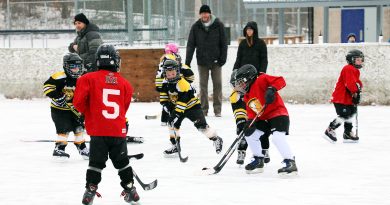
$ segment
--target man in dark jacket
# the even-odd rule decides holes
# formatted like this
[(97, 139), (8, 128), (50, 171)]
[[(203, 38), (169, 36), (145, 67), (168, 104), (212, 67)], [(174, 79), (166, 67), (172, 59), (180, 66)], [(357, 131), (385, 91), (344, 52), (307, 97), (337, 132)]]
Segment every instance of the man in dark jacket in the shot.
[(239, 47), (237, 53), (236, 61), (233, 69), (237, 69), (246, 64), (251, 64), (256, 68), (258, 73), (261, 72), (266, 73), (267, 69), (268, 62), (267, 55), (267, 49), (266, 45), (264, 41), (258, 37), (258, 32), (257, 23), (253, 21), (249, 21), (243, 30), (243, 34), (245, 39), (240, 42)]
[(77, 36), (73, 42), (69, 46), (69, 52), (76, 53), (82, 58), (84, 62), (84, 66), (87, 70), (86, 72), (96, 71), (96, 63), (95, 54), (99, 46), (103, 43), (99, 30), (98, 26), (92, 23), (90, 23), (86, 16), (82, 12), (74, 17), (74, 24), (77, 32)]
[(196, 47), (196, 55), (199, 73), (200, 89), (200, 97), (202, 110), (207, 117), (209, 105), (208, 102), (208, 85), (209, 73), (211, 70), (211, 76), (213, 83), (213, 104), (215, 116), (220, 117), (221, 116), (222, 98), (222, 66), (226, 63), (227, 53), (227, 47), (226, 36), (223, 23), (211, 13), (211, 11), (208, 5), (202, 5), (199, 12), (201, 18), (192, 25), (188, 39), (185, 64), (190, 66), (195, 49)]

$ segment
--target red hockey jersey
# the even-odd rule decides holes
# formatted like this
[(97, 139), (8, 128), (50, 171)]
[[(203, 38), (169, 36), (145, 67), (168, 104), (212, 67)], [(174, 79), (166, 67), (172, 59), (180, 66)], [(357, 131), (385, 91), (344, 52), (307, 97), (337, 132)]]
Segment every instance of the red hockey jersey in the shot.
[[(257, 110), (261, 110), (265, 103), (265, 93), (268, 87), (272, 86), (277, 90), (283, 89), (286, 85), (284, 78), (280, 76), (272, 76), (264, 73), (259, 76), (251, 86), (249, 92), (245, 93), (244, 100), (247, 106), (246, 107), (248, 118), (250, 120), (255, 118), (256, 114), (250, 107), (250, 102), (258, 100), (260, 108)], [(273, 103), (269, 104), (265, 111), (257, 120), (266, 120), (271, 119), (278, 116), (288, 116), (288, 112), (280, 95), (276, 91), (275, 95), (275, 99)]]
[(130, 104), (133, 91), (133, 89), (129, 82), (118, 73), (105, 70), (99, 70), (99, 71), (88, 73), (80, 77), (77, 81), (73, 102), (75, 108), (85, 116), (85, 125), (87, 132), (90, 136), (101, 136), (126, 137), (126, 120), (125, 116)]
[(360, 78), (360, 70), (356, 68), (352, 65), (348, 65), (344, 66), (341, 72), (332, 95), (331, 102), (336, 103), (347, 105), (353, 105), (352, 98), (352, 94), (358, 92), (359, 88), (359, 86), (361, 90), (363, 86), (359, 78)]

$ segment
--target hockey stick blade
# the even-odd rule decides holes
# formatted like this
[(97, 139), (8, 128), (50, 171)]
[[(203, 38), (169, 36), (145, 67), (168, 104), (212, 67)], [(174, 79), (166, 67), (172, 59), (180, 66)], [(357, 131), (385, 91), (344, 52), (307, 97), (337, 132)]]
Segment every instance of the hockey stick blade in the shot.
[(157, 119), (158, 116), (156, 115), (145, 115), (145, 119), (148, 120)]
[(180, 137), (179, 137), (175, 140), (177, 141), (177, 145), (178, 153), (180, 161), (184, 163), (187, 162), (188, 158), (188, 156), (183, 158), (181, 154), (181, 148), (180, 141)]
[(142, 153), (137, 153), (139, 154), (129, 155), (128, 154), (128, 158), (131, 159), (137, 159), (138, 160), (143, 158), (144, 156), (144, 154)]
[(152, 182), (148, 184), (144, 184), (133, 169), (133, 174), (137, 181), (145, 191), (151, 190), (155, 188), (156, 188), (156, 187), (158, 183), (158, 182), (159, 181), (155, 180)]

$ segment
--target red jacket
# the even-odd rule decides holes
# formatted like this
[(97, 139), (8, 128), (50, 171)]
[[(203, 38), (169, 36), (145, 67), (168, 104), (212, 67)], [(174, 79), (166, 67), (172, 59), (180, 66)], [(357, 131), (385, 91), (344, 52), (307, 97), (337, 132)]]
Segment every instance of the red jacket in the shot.
[(126, 120), (125, 116), (130, 104), (133, 91), (133, 89), (129, 82), (118, 73), (105, 70), (99, 70), (99, 71), (88, 73), (80, 77), (77, 82), (73, 100), (74, 107), (85, 116), (85, 124), (87, 132), (90, 136), (101, 136), (126, 137)]
[(358, 84), (360, 88), (360, 90), (363, 86), (362, 83), (359, 78), (360, 78), (360, 70), (356, 68), (352, 65), (347, 65), (345, 66), (344, 66), (341, 72), (339, 77), (332, 95), (331, 102), (336, 103), (347, 105), (353, 105), (352, 98), (352, 94), (353, 94), (359, 91)]
[[(283, 89), (286, 85), (284, 78), (280, 76), (273, 76), (262, 73), (255, 81), (251, 86), (249, 91), (244, 96), (244, 100), (247, 106), (246, 107), (248, 118), (249, 120), (255, 118), (256, 114), (250, 107), (249, 104), (251, 100), (255, 100), (257, 99), (260, 103), (261, 108), (260, 109), (264, 106), (265, 102), (265, 93), (268, 87), (272, 86), (277, 90)], [(265, 111), (257, 120), (268, 120), (278, 116), (288, 116), (288, 112), (280, 95), (276, 91), (275, 95), (275, 99), (273, 103), (269, 104)]]

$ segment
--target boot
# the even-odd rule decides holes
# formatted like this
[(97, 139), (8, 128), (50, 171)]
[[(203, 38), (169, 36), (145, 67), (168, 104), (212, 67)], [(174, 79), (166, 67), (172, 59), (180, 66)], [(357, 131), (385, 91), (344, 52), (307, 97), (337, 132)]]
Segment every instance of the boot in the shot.
[(124, 187), (124, 189), (120, 195), (124, 197), (124, 201), (128, 203), (137, 202), (141, 199), (140, 198), (137, 192), (135, 186), (134, 188), (133, 183), (129, 183), (128, 185)]
[(177, 156), (178, 150), (176, 144), (172, 145), (172, 147), (164, 151), (163, 153), (165, 157), (173, 157)]
[(296, 166), (295, 160), (291, 159), (284, 159), (282, 163), (285, 163), (285, 167), (283, 167), (278, 170), (278, 174), (281, 175), (297, 175), (297, 172), (298, 170)]
[(254, 156), (254, 157), (253, 161), (245, 166), (246, 173), (248, 174), (261, 173), (263, 172), (264, 164), (264, 157), (260, 157)]
[(55, 148), (53, 152), (53, 156), (59, 158), (70, 158), (70, 155), (65, 152), (65, 147), (68, 145), (60, 143), (56, 143), (56, 144)]
[(97, 191), (96, 193), (97, 189), (97, 185), (93, 184), (89, 184), (84, 193), (82, 201), (82, 204), (87, 205), (92, 205), (93, 203), (93, 201), (96, 194), (98, 197), (102, 197), (101, 196)]
[(222, 150), (223, 145), (223, 141), (221, 137), (217, 136), (210, 139), (212, 140), (217, 154), (219, 154)]
[(325, 133), (324, 137), (325, 139), (332, 143), (336, 143), (337, 141), (335, 130), (330, 127), (328, 127), (325, 132), (324, 135)]
[(246, 151), (244, 150), (238, 150), (237, 160), (236, 163), (240, 165), (243, 165), (244, 163), (245, 158), (246, 154)]
[(357, 143), (359, 141), (359, 137), (355, 136), (355, 134), (351, 131), (349, 132), (344, 132), (343, 136), (344, 140), (344, 143)]
[(85, 142), (84, 142), (80, 144), (76, 144), (75, 142), (75, 146), (77, 147), (79, 153), (85, 160), (89, 160), (89, 150), (86, 146)]
[(264, 156), (264, 163), (269, 163), (270, 161), (270, 159), (268, 149), (264, 149), (263, 148), (262, 153)]

